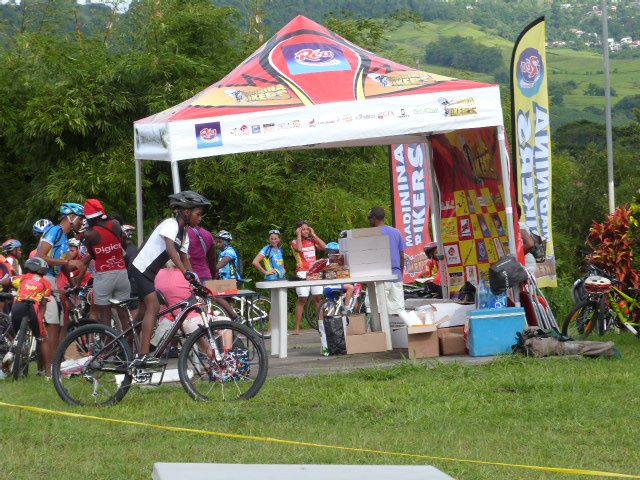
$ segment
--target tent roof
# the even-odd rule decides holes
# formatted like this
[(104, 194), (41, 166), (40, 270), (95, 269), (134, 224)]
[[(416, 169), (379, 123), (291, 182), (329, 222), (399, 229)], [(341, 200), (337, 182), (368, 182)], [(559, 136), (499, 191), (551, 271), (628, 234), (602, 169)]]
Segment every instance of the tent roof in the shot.
[(498, 86), (446, 77), (413, 69), (378, 56), (355, 45), (304, 16), (297, 16), (227, 76), (179, 105), (135, 122), (136, 158), (171, 161), (247, 151), (377, 144), (418, 141), (431, 132), (503, 124)]

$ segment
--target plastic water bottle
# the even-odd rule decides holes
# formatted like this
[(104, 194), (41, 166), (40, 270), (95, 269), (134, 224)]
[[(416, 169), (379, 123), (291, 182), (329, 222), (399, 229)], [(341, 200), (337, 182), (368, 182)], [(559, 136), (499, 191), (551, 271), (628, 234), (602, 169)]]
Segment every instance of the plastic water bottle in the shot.
[(490, 297), (490, 290), (486, 280), (481, 280), (478, 287), (477, 294), (477, 309), (484, 309), (489, 308), (488, 302)]

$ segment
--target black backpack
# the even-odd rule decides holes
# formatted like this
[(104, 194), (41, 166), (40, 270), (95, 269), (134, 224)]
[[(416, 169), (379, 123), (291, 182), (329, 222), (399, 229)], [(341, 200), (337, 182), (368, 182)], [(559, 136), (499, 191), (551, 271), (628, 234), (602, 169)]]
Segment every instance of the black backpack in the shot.
[(500, 295), (510, 288), (518, 286), (522, 283), (528, 281), (528, 275), (522, 264), (514, 256), (505, 256), (500, 259), (490, 267), (489, 274), (490, 290), (496, 295)]

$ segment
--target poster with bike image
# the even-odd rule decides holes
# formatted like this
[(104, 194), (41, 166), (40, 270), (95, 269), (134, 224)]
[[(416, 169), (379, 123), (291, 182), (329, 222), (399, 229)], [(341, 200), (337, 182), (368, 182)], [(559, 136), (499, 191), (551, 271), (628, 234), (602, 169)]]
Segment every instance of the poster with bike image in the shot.
[(453, 292), (459, 290), (467, 280), (476, 285), (480, 279), (488, 279), (489, 266), (509, 251), (500, 161), (494, 128), (483, 128), (457, 131), (432, 137), (433, 160), (441, 198), (441, 226), (450, 287)]

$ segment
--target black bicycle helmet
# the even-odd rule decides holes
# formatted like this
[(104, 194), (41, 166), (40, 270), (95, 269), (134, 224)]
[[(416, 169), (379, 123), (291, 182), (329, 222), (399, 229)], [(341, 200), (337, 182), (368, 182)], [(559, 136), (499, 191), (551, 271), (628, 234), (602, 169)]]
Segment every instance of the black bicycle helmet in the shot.
[(200, 207), (207, 207), (211, 205), (210, 201), (202, 195), (196, 192), (190, 191), (184, 191), (169, 195), (170, 203), (170, 208), (179, 210), (186, 209), (190, 209)]
[(27, 260), (24, 265), (24, 268), (26, 271), (36, 273), (42, 275), (46, 274), (49, 270), (49, 266), (45, 260), (38, 257), (34, 257)]

